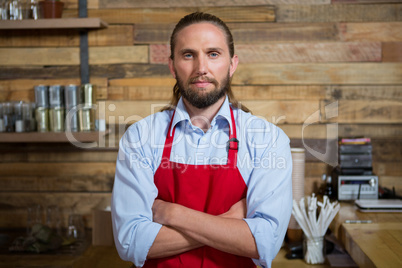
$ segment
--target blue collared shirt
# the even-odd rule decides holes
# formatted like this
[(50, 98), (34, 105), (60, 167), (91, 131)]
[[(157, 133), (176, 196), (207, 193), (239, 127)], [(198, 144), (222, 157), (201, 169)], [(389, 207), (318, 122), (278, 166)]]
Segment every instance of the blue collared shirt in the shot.
[[(232, 129), (229, 102), (227, 96), (225, 101), (216, 115), (210, 123), (210, 128), (205, 132), (192, 124), (182, 100), (178, 102), (170, 130), (168, 128), (173, 112), (172, 110), (160, 112), (147, 117), (129, 127), (120, 141), (112, 199), (112, 212), (114, 237), (117, 250), (123, 260), (131, 261), (138, 267), (143, 266), (149, 250), (162, 226), (152, 221), (152, 205), (158, 194), (154, 181), (154, 175), (161, 161), (167, 131), (171, 131), (176, 126), (170, 161), (196, 165), (218, 164), (225, 165), (227, 161), (227, 144), (229, 137), (229, 129)], [(288, 225), (292, 208), (292, 162), (288, 136), (280, 129), (267, 121), (233, 107), (239, 146), (237, 158), (237, 166), (248, 188), (247, 193), (247, 215), (245, 219), (255, 239), (260, 258), (252, 260), (261, 267), (271, 267), (271, 263), (281, 247)]]

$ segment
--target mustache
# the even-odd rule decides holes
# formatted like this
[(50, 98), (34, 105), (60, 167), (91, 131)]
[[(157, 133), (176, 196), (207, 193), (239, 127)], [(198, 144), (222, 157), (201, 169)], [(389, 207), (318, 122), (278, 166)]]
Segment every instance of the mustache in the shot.
[(197, 76), (199, 77), (194, 77), (189, 79), (189, 83), (195, 83), (193, 82), (203, 81), (207, 82), (212, 83), (215, 85), (219, 84), (218, 83), (216, 79), (205, 76)]

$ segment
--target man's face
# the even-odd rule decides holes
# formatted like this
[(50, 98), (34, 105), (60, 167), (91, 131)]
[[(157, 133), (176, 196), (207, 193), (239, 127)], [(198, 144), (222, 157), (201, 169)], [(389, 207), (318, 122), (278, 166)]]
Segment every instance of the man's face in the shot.
[(231, 58), (225, 36), (222, 30), (216, 26), (210, 23), (199, 23), (188, 26), (180, 31), (176, 37), (176, 44), (174, 52), (174, 60), (169, 60), (169, 67), (171, 72), (176, 79), (178, 83), (180, 91), (184, 99), (197, 108), (205, 108), (215, 103), (224, 96), (231, 77), (236, 69), (238, 61), (237, 56)]

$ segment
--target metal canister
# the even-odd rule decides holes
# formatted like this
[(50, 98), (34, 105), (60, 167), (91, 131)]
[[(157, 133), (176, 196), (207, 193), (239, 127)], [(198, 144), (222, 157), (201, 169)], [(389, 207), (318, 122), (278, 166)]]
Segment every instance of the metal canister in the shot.
[(49, 106), (49, 87), (45, 85), (39, 85), (34, 87), (35, 95), (35, 102), (37, 107), (44, 107), (48, 108)]
[(50, 126), (50, 130), (53, 132), (63, 132), (64, 130), (65, 115), (64, 100), (64, 86), (56, 85), (49, 87), (49, 100), (50, 108), (49, 112)]
[(35, 117), (37, 124), (37, 131), (40, 132), (48, 132), (49, 130), (49, 109), (46, 107), (37, 107), (35, 110)]
[(83, 105), (86, 106), (91, 106), (94, 104), (96, 104), (96, 99), (97, 89), (96, 85), (88, 84), (83, 84), (81, 87), (81, 100)]
[(80, 91), (80, 86), (74, 85), (69, 85), (65, 87), (65, 97), (66, 119), (66, 131), (71, 131), (75, 132), (79, 131), (79, 119), (78, 112), (77, 114), (79, 104), (81, 103), (80, 98), (81, 98)]
[(50, 130), (53, 132), (63, 132), (64, 130), (65, 115), (65, 111), (64, 107), (54, 107), (56, 108), (52, 108), (49, 110)]
[(79, 109), (79, 117), (80, 127), (80, 131), (94, 131), (95, 129), (95, 109), (92, 108), (94, 107), (81, 107), (83, 108)]
[(54, 85), (49, 87), (49, 104), (50, 108), (60, 107), (64, 107), (64, 86), (58, 85)]
[(36, 106), (35, 113), (35, 117), (37, 124), (37, 131), (40, 132), (48, 132), (49, 130), (49, 87), (44, 85), (39, 85), (34, 87), (35, 95), (35, 100)]
[(81, 96), (82, 106), (79, 110), (79, 115), (80, 131), (94, 131), (95, 129), (95, 112), (96, 96), (97, 92), (96, 94), (97, 89), (95, 85), (89, 84), (83, 84), (81, 87)]

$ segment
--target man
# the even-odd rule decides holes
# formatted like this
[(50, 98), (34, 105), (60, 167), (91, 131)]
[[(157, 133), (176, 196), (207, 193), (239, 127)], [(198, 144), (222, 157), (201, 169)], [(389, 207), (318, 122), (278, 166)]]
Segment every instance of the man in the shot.
[(239, 104), (234, 98), (230, 86), (230, 80), (236, 69), (239, 59), (234, 53), (233, 38), (227, 26), (217, 17), (203, 13), (193, 13), (183, 18), (176, 26), (171, 37), (171, 54), (168, 67), (176, 81), (172, 107), (150, 116), (129, 127), (120, 143), (112, 201), (113, 230), (117, 249), (122, 259), (132, 261), (137, 267), (253, 267), (257, 264), (268, 268), (281, 246), (289, 221), (292, 205), (291, 172), (292, 168), (289, 139), (279, 128), (240, 109)]

